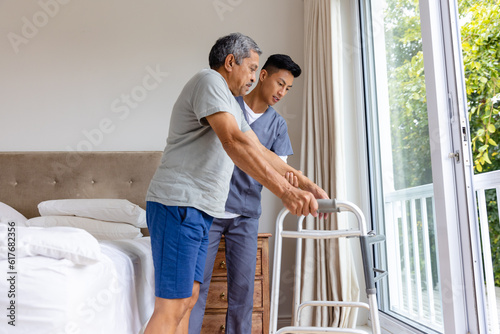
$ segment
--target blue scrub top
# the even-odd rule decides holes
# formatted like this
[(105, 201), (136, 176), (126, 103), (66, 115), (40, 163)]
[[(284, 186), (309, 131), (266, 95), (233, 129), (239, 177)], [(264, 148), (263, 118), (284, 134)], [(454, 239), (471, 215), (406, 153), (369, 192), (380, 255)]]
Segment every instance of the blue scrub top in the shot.
[[(235, 165), (231, 180), (229, 193), (225, 209), (229, 212), (252, 218), (259, 218), (261, 214), (261, 197), (262, 185), (244, 172)], [(286, 122), (282, 116), (278, 114), (274, 108), (269, 106), (265, 113), (254, 122), (250, 126), (264, 146), (275, 153), (279, 156), (288, 156), (293, 154), (293, 152), (287, 128)], [(248, 122), (248, 117), (244, 105), (243, 97), (236, 97), (237, 102), (239, 103)]]

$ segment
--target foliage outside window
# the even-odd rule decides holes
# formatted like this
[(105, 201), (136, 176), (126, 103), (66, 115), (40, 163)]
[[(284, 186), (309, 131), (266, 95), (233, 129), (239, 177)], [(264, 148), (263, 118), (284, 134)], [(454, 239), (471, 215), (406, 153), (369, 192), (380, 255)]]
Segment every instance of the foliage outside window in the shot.
[(391, 119), (391, 135), (394, 181), (394, 186), (396, 190), (432, 183), (431, 165), (426, 98), (424, 69), (418, 0), (388, 0), (385, 15), (386, 37), (387, 63), (390, 115)]
[[(393, 185), (395, 190), (407, 189), (432, 183), (432, 171), (431, 164), (427, 106), (419, 6), (419, 0), (387, 0), (384, 14), (388, 94), (389, 99), (391, 151), (393, 170)], [(431, 262), (432, 282), (437, 285), (439, 281), (436, 255), (437, 253), (433, 211), (421, 212), (419, 201), (415, 207), (417, 223), (416, 231), (410, 232), (411, 227), (407, 226), (408, 232), (406, 236), (408, 244), (418, 243), (419, 254), (415, 253), (412, 246), (409, 250), (410, 262), (418, 261), (420, 269), (420, 281), (428, 283), (425, 270), (424, 241), (424, 232), (429, 233), (429, 251), (431, 255)], [(401, 253), (403, 255), (405, 244), (403, 230), (399, 230)], [(422, 214), (427, 214), (428, 230), (423, 231)], [(411, 209), (408, 202), (406, 209), (406, 223), (411, 221)], [(409, 264), (401, 257), (401, 265), (403, 276)], [(425, 289), (436, 289), (436, 286), (426, 286)], [(432, 209), (432, 202), (428, 201), (427, 207)], [(403, 220), (397, 224), (402, 229)], [(412, 280), (417, 280), (412, 271)]]
[[(479, 2), (468, 0), (460, 0), (459, 9), (462, 26), (461, 31), (467, 95), (470, 127), (475, 173), (500, 170), (500, 160), (498, 155), (500, 150), (500, 119), (499, 115), (500, 107), (500, 0), (483, 0)], [(488, 208), (488, 218), (493, 266), (495, 274), (495, 285), (500, 286), (500, 228), (496, 195), (494, 191), (486, 191), (486, 197)]]
[(500, 119), (498, 115), (500, 106), (500, 0), (483, 0), (479, 2), (468, 0), (460, 0), (459, 5), (460, 17), (462, 25), (461, 31), (462, 39), (463, 57), (465, 72), (472, 145), (474, 157), (474, 166), (476, 173), (500, 169), (500, 161), (497, 156), (499, 152), (500, 134), (498, 130), (500, 126)]

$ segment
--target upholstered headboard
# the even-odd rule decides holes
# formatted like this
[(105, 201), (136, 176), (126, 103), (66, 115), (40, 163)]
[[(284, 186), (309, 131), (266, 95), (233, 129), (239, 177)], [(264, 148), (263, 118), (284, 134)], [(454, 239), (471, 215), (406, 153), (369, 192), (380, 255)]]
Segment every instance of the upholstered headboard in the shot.
[(39, 216), (37, 205), (42, 201), (52, 199), (89, 198), (117, 198), (126, 199), (145, 208), (145, 195), (151, 179), (160, 161), (162, 152), (156, 151), (149, 152), (0, 152), (0, 202), (4, 202), (19, 211), (28, 218)]

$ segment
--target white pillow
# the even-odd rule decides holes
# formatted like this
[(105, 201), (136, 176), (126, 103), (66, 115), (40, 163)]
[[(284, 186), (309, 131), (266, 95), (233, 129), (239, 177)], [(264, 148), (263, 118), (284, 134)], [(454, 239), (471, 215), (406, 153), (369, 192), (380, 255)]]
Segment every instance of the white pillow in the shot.
[(131, 239), (143, 236), (140, 229), (127, 223), (113, 223), (80, 217), (70, 216), (43, 216), (29, 219), (26, 223), (26, 226), (46, 227), (63, 226), (74, 227), (82, 229), (86, 231), (99, 240), (108, 240)]
[[(0, 224), (0, 260), (8, 259), (10, 253), (14, 250), (17, 258), (33, 256), (43, 256), (58, 259), (67, 259), (79, 265), (88, 265), (98, 262), (101, 258), (101, 249), (97, 240), (86, 231), (79, 229), (67, 227), (37, 228), (39, 227), (16, 227), (14, 232), (7, 224)], [(11, 248), (13, 247), (11, 237), (15, 237), (15, 250)]]
[(146, 214), (145, 210), (125, 199), (65, 199), (63, 200), (52, 200), (41, 202), (38, 206), (39, 211), (41, 216), (54, 216), (58, 215), (75, 216), (90, 218), (106, 221), (115, 222), (128, 223), (140, 228), (147, 228), (146, 219)]
[(0, 218), (4, 218), (1, 220), (4, 222), (10, 221), (11, 222), (15, 222), (17, 227), (18, 226), (24, 226), (24, 225), (27, 220), (27, 218), (16, 210), (8, 205), (4, 203), (0, 202)]

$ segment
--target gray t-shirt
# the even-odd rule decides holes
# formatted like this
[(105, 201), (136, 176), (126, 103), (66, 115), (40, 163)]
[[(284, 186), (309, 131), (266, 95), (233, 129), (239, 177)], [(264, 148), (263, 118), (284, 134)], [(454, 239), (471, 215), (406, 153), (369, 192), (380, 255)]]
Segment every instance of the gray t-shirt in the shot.
[(214, 217), (223, 217), (225, 204), (229, 189), (229, 185), (234, 166), (232, 161), (224, 150), (220, 141), (204, 117), (220, 112), (227, 112), (232, 114), (243, 132), (250, 130), (239, 105), (230, 91), (224, 78), (216, 71), (209, 69), (204, 69), (199, 72), (186, 84), (173, 107), (166, 147), (163, 154), (160, 165), (154, 175), (147, 193), (146, 200), (157, 202), (170, 206), (183, 206), (194, 207)]

